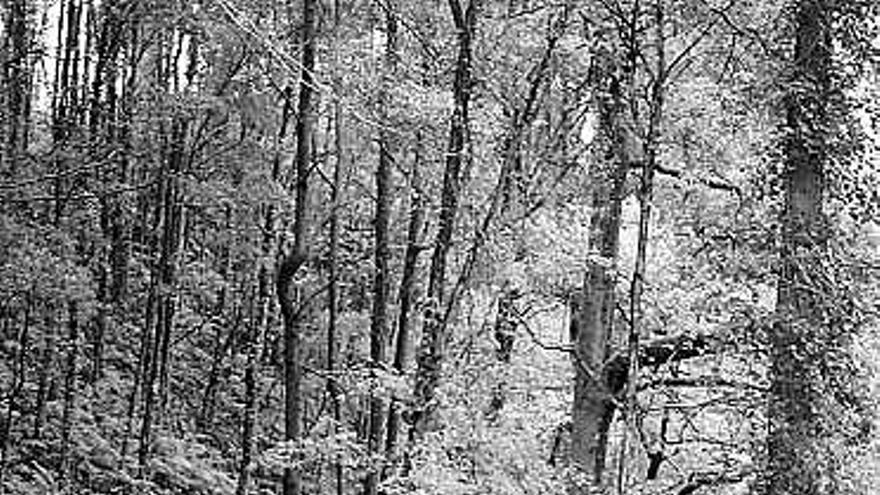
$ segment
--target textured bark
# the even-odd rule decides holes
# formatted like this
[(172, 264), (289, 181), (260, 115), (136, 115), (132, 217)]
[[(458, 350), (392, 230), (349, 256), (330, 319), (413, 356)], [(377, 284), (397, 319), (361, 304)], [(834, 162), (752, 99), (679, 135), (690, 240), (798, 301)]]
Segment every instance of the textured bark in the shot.
[[(307, 250), (309, 199), (308, 177), (312, 159), (312, 140), (315, 100), (313, 75), (315, 68), (317, 12), (317, 0), (303, 0), (301, 37), (302, 49), (302, 68), (295, 133), (297, 145), (295, 159), (296, 178), (295, 186), (296, 204), (294, 214), (294, 246), (281, 260), (276, 275), (276, 289), (284, 326), (284, 368), (285, 440), (295, 443), (299, 441), (302, 433), (302, 335), (303, 329), (302, 312), (295, 311), (292, 290), (293, 277), (306, 261), (308, 254)], [(284, 470), (283, 495), (299, 495), (301, 488), (301, 468), (292, 465)]]
[(30, 31), (28, 23), (28, 15), (29, 6), (27, 0), (11, 0), (7, 3), (4, 20), (6, 37), (1, 47), (0, 64), (2, 64), (2, 73), (0, 77), (2, 92), (0, 99), (3, 103), (3, 114), (0, 122), (3, 151), (0, 155), (0, 173), (15, 178), (18, 172), (18, 157), (27, 147), (30, 112), (30, 96), (32, 81), (30, 62), (28, 55), (30, 47)]
[[(344, 124), (344, 116), (341, 103), (336, 99), (333, 109), (334, 139), (334, 150), (335, 160), (333, 172), (333, 183), (331, 193), (331, 203), (329, 249), (328, 317), (326, 369), (331, 378), (327, 382), (327, 392), (330, 397), (334, 423), (332, 432), (338, 434), (342, 419), (339, 388), (335, 375), (339, 360), (338, 324), (339, 308), (339, 287), (340, 273), (339, 269), (340, 233), (340, 209), (344, 200), (344, 179), (346, 163), (343, 134)], [(334, 42), (334, 62), (336, 69), (333, 82), (336, 93), (341, 94), (342, 82), (339, 52), (340, 48), (341, 10), (340, 0), (334, 0), (333, 6)], [(334, 461), (333, 469), (336, 495), (344, 495), (344, 472), (341, 458), (337, 457)]]
[[(37, 388), (35, 402), (35, 410), (32, 436), (36, 439), (40, 439), (43, 435), (43, 431), (47, 418), (47, 408), (51, 390), (54, 388), (54, 382), (55, 378), (52, 371), (53, 365), (53, 360), (56, 350), (56, 339), (55, 335), (51, 333), (44, 337), (41, 344), (37, 382)], [(47, 318), (46, 324), (49, 328), (56, 323), (51, 318)]]
[[(425, 217), (425, 208), (420, 169), (422, 153), (421, 142), (422, 138), (419, 134), (416, 138), (417, 151), (411, 174), (410, 208), (407, 229), (407, 238), (401, 280), (398, 293), (399, 309), (395, 339), (395, 348), (392, 366), (396, 373), (403, 375), (410, 360), (411, 337), (410, 333), (412, 304), (415, 298), (416, 272), (419, 254), (422, 250), (419, 245)], [(395, 458), (401, 424), (401, 406), (398, 400), (392, 399), (389, 410), (385, 451), (389, 458)]]
[[(571, 464), (589, 479), (600, 483), (604, 469), (608, 429), (614, 412), (614, 405), (610, 397), (610, 391), (600, 372), (607, 357), (607, 343), (612, 334), (616, 304), (615, 268), (617, 259), (624, 183), (633, 158), (628, 147), (624, 119), (626, 109), (623, 98), (621, 84), (627, 82), (616, 75), (609, 75), (609, 98), (601, 102), (600, 123), (608, 141), (609, 156), (606, 165), (595, 165), (593, 172), (592, 213), (590, 229), (590, 251), (601, 255), (602, 262), (588, 261), (582, 293), (573, 295), (572, 308), (572, 332), (576, 373), (572, 414)], [(576, 485), (573, 492), (580, 493), (580, 485)]]
[[(397, 154), (397, 141), (394, 135), (383, 129), (380, 133), (378, 169), (375, 174), (376, 190), (376, 203), (374, 221), (374, 266), (373, 299), (370, 334), (370, 351), (371, 365), (374, 371), (384, 366), (386, 359), (387, 337), (389, 325), (390, 259), (390, 228), (392, 181), (392, 164)], [(391, 125), (389, 117), (391, 101), (390, 96), (390, 87), (394, 79), (397, 53), (397, 31), (396, 6), (394, 0), (390, 0), (386, 6), (386, 48), (383, 79), (380, 100), (381, 109), (386, 125)], [(375, 382), (370, 396), (369, 425), (367, 449), (370, 454), (379, 457), (382, 453), (382, 441), (384, 437), (385, 399), (377, 395)], [(364, 495), (376, 495), (381, 468), (373, 465), (369, 470), (364, 485)]]
[(259, 391), (258, 381), (259, 363), (259, 358), (268, 324), (270, 290), (269, 292), (270, 281), (269, 270), (266, 266), (262, 266), (257, 277), (257, 284), (256, 307), (257, 317), (252, 320), (252, 326), (245, 348), (247, 359), (244, 380), (245, 387), (244, 416), (242, 421), (241, 454), (238, 471), (238, 480), (236, 488), (236, 495), (247, 495), (250, 489), (252, 466), (254, 458), (254, 440), (256, 436), (258, 421), (257, 399)]
[[(539, 60), (527, 72), (529, 82), (521, 103), (514, 111), (502, 144), (502, 163), (495, 194), (491, 205), (484, 219), (477, 239), (471, 249), (465, 269), (469, 270), (475, 263), (478, 252), (487, 239), (491, 224), (495, 217), (520, 215), (526, 204), (525, 195), (527, 178), (523, 176), (522, 150), (525, 133), (532, 124), (540, 107), (540, 96), (546, 82), (551, 76), (550, 63), (560, 37), (565, 31), (572, 6), (568, 0), (561, 7), (561, 11), (548, 30), (546, 46)], [(510, 365), (519, 319), (515, 303), (521, 294), (513, 281), (507, 281), (498, 300), (498, 308), (496, 317), (494, 335), (497, 345), (497, 356), (500, 364)], [(487, 418), (496, 419), (506, 400), (507, 380), (502, 376), (495, 385), (487, 412)], [(513, 264), (522, 263), (527, 251), (524, 238), (525, 226), (521, 224), (515, 231)], [(463, 278), (467, 278), (469, 273), (463, 272)]]
[[(247, 361), (244, 380), (245, 384), (245, 410), (242, 427), (241, 458), (239, 465), (239, 477), (236, 489), (236, 495), (248, 495), (250, 488), (252, 467), (254, 456), (254, 440), (257, 434), (259, 413), (258, 408), (260, 357), (270, 324), (271, 312), (271, 268), (268, 261), (263, 261), (260, 267), (257, 278), (257, 321), (246, 344)], [(274, 183), (278, 184), (281, 174), (281, 158), (280, 145), (287, 135), (292, 112), (292, 93), (285, 90), (280, 127), (274, 142), (275, 154), (273, 158), (271, 176)], [(266, 205), (264, 212), (264, 235), (262, 241), (262, 251), (265, 260), (271, 259), (276, 254), (275, 212), (272, 205)]]
[(21, 327), (18, 336), (18, 350), (10, 389), (7, 393), (7, 405), (3, 420), (0, 424), (0, 485), (2, 485), (5, 475), (12, 432), (13, 415), (18, 407), (18, 400), (23, 394), (27, 379), (27, 357), (29, 350), (30, 327), (32, 308), (32, 297), (29, 293), (26, 298)]
[[(98, 171), (99, 180), (114, 185), (125, 183), (127, 170), (127, 135), (121, 132), (117, 90), (119, 79), (118, 56), (125, 43), (123, 31), (127, 24), (119, 2), (108, 2), (101, 5), (101, 14), (98, 21), (90, 19), (90, 38), (96, 37), (95, 46), (94, 76), (89, 99), (89, 119), (90, 153), (96, 153), (102, 144), (116, 145), (123, 149), (117, 168), (109, 173)], [(127, 259), (124, 240), (125, 224), (125, 210), (122, 199), (113, 195), (100, 197), (100, 224), (108, 247), (103, 250), (101, 264), (97, 274), (98, 286), (97, 296), (99, 303), (92, 329), (91, 342), (92, 350), (91, 355), (92, 363), (90, 377), (93, 383), (101, 379), (103, 374), (104, 342), (110, 328), (111, 318), (123, 300)], [(99, 28), (93, 27), (97, 21)]]
[(778, 319), (771, 331), (771, 384), (769, 413), (770, 429), (768, 441), (769, 467), (768, 494), (777, 495), (823, 493), (815, 464), (807, 452), (821, 427), (814, 405), (822, 400), (811, 383), (815, 370), (809, 358), (810, 325), (822, 323), (816, 313), (817, 305), (808, 274), (824, 250), (826, 230), (822, 206), (825, 177), (825, 152), (832, 43), (830, 31), (832, 2), (821, 0), (801, 0), (796, 7), (794, 23), (795, 43), (793, 58), (793, 83), (786, 100), (785, 185), (784, 210), (782, 214), (782, 270), (778, 285), (777, 309)]
[[(644, 143), (646, 158), (643, 164), (637, 196), (639, 204), (639, 215), (636, 252), (630, 287), (630, 326), (627, 339), (628, 369), (624, 407), (625, 420), (641, 432), (642, 428), (638, 415), (631, 414), (637, 407), (637, 388), (640, 365), (639, 353), (644, 324), (644, 310), (642, 302), (647, 265), (647, 252), (649, 240), (649, 229), (652, 210), (655, 167), (658, 157), (664, 99), (664, 81), (661, 76), (653, 81), (649, 111), (648, 133)], [(655, 74), (664, 74), (666, 70), (665, 63), (665, 41), (663, 31), (664, 25), (662, 1), (654, 5), (656, 42), (656, 61)], [(618, 466), (618, 491), (623, 492), (626, 482), (626, 466), (629, 428), (626, 428), (623, 435)], [(647, 476), (655, 476), (662, 456), (662, 454), (651, 457)]]
[(452, 241), (460, 194), (460, 174), (465, 158), (469, 119), (469, 109), (472, 87), (472, 43), (475, 32), (477, 15), (482, 0), (469, 0), (465, 9), (458, 0), (448, 0), (457, 32), (457, 55), (453, 85), (454, 108), (450, 126), (444, 171), (439, 227), (435, 238), (429, 273), (428, 292), (429, 304), (426, 310), (422, 341), (418, 351), (415, 391), (415, 404), (411, 437), (421, 434), (425, 429), (432, 410), (435, 406), (434, 397), (440, 378), (446, 337), (443, 310), (447, 260)]
[(162, 185), (159, 195), (160, 210), (156, 216), (159, 227), (159, 257), (154, 275), (157, 281), (155, 285), (155, 329), (152, 334), (148, 356), (143, 391), (143, 414), (141, 426), (139, 453), (139, 465), (143, 470), (149, 459), (152, 440), (152, 428), (161, 419), (167, 400), (170, 344), (177, 304), (177, 273), (178, 257), (182, 247), (184, 220), (184, 209), (179, 175), (181, 171), (186, 126), (185, 122), (174, 121), (169, 138), (171, 147), (165, 159), (160, 180)]
[(61, 430), (61, 446), (60, 459), (62, 479), (65, 484), (70, 483), (71, 465), (71, 431), (74, 425), (73, 416), (74, 401), (76, 396), (76, 358), (78, 350), (78, 311), (76, 302), (68, 302), (68, 332), (66, 345), (67, 353), (66, 357), (64, 395)]

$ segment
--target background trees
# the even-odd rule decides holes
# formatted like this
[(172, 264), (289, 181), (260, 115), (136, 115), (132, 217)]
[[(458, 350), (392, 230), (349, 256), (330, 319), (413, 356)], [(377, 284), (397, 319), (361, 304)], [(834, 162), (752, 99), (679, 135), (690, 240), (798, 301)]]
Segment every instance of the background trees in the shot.
[(0, 232), (0, 484), (7, 493), (238, 493), (472, 493), (632, 493), (853, 492), (876, 483), (876, 451), (869, 365), (876, 352), (876, 198), (876, 153), (869, 124), (876, 109), (860, 103), (875, 93), (876, 10), (871, 2), (469, 1), (138, 2), (68, 0), (54, 4), (17, 0), (3, 4)]

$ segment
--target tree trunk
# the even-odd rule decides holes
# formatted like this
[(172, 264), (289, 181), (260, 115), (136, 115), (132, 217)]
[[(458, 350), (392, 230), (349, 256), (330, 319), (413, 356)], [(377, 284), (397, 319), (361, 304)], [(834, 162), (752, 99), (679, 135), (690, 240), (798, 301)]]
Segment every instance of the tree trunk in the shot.
[[(276, 275), (276, 289), (284, 325), (285, 405), (285, 440), (296, 444), (300, 439), (302, 427), (302, 398), (301, 394), (302, 374), (302, 321), (301, 311), (296, 311), (291, 291), (294, 276), (308, 258), (307, 248), (309, 199), (308, 176), (312, 155), (312, 131), (314, 115), (314, 77), (316, 48), (317, 0), (304, 0), (301, 35), (302, 49), (302, 68), (296, 127), (296, 141), (297, 145), (295, 158), (296, 178), (296, 205), (294, 213), (294, 246), (282, 259)], [(283, 495), (299, 495), (301, 488), (301, 470), (299, 466), (292, 466), (285, 469), (283, 483)]]
[[(47, 417), (48, 402), (50, 398), (51, 392), (54, 387), (53, 364), (56, 348), (56, 335), (50, 330), (48, 334), (43, 337), (40, 352), (40, 361), (38, 371), (35, 410), (32, 436), (36, 439), (42, 438), (43, 430)], [(53, 315), (48, 317), (44, 321), (45, 327), (51, 329), (56, 325), (56, 317)], [(54, 313), (55, 309), (50, 307), (46, 309), (51, 313)]]
[(815, 462), (806, 453), (814, 440), (820, 421), (814, 406), (823, 400), (811, 383), (815, 368), (808, 358), (809, 342), (812, 325), (819, 323), (816, 296), (811, 293), (811, 278), (808, 274), (824, 250), (827, 233), (822, 207), (826, 165), (825, 147), (828, 112), (826, 103), (830, 92), (831, 38), (831, 4), (823, 0), (800, 0), (795, 15), (794, 80), (786, 100), (785, 145), (784, 210), (782, 214), (782, 272), (778, 281), (777, 320), (771, 331), (771, 386), (769, 412), (770, 430), (768, 442), (769, 466), (768, 495), (821, 493)]
[[(642, 302), (647, 265), (647, 254), (653, 198), (654, 176), (659, 150), (664, 99), (664, 79), (658, 76), (652, 83), (649, 113), (648, 132), (643, 146), (646, 155), (642, 168), (637, 197), (640, 206), (635, 259), (630, 288), (629, 332), (627, 342), (628, 368), (624, 406), (624, 419), (628, 426), (624, 429), (618, 466), (618, 492), (623, 493), (626, 488), (626, 464), (628, 449), (629, 431), (633, 427), (638, 431), (643, 431), (637, 414), (632, 413), (637, 410), (637, 388), (639, 373), (639, 355), (644, 323), (644, 310)], [(655, 3), (656, 63), (655, 74), (665, 74), (665, 41), (663, 33), (663, 6), (662, 0)], [(660, 469), (658, 464), (653, 470)]]
[[(376, 205), (374, 221), (375, 256), (374, 266), (373, 301), (370, 335), (370, 352), (373, 384), (370, 397), (369, 426), (367, 450), (373, 456), (381, 456), (385, 414), (385, 400), (377, 394), (376, 372), (385, 364), (386, 358), (390, 280), (390, 229), (392, 182), (392, 163), (397, 157), (397, 140), (388, 130), (380, 130), (379, 163), (375, 176), (376, 186)], [(385, 125), (392, 125), (389, 118), (390, 100), (390, 86), (394, 80), (397, 54), (397, 22), (394, 1), (391, 0), (386, 7), (386, 50), (380, 101), (381, 111)], [(364, 495), (375, 495), (381, 470), (381, 466), (370, 466), (364, 485)]]
[[(340, 209), (343, 201), (345, 166), (346, 168), (343, 133), (344, 126), (342, 106), (338, 98), (334, 103), (333, 112), (335, 161), (332, 179), (329, 250), (328, 314), (326, 367), (330, 378), (327, 382), (327, 389), (331, 402), (333, 421), (332, 434), (338, 435), (342, 419), (339, 393), (336, 372), (339, 359), (338, 332), (339, 300), (339, 284), (340, 274), (339, 267), (340, 225)], [(339, 56), (341, 45), (340, 33), (341, 25), (341, 0), (334, 0), (333, 8), (334, 24), (334, 62), (335, 70), (333, 83), (336, 94), (340, 94), (342, 89), (341, 64)], [(344, 477), (342, 459), (337, 455), (333, 468), (336, 495), (344, 495)]]
[[(90, 36), (97, 36), (95, 65), (89, 100), (89, 117), (90, 155), (99, 152), (99, 147), (104, 144), (125, 146), (123, 134), (118, 132), (121, 119), (117, 112), (117, 86), (119, 82), (118, 55), (124, 43), (123, 31), (126, 25), (121, 16), (120, 7), (114, 2), (101, 4), (100, 34), (95, 34), (93, 25), (90, 30)], [(92, 327), (91, 344), (92, 363), (90, 377), (93, 384), (103, 376), (104, 344), (111, 318), (121, 301), (118, 271), (128, 269), (121, 264), (120, 256), (124, 209), (121, 204), (122, 199), (113, 195), (100, 198), (100, 223), (108, 248), (102, 250), (101, 261), (97, 276), (98, 289), (97, 293), (98, 307)], [(118, 160), (119, 167), (111, 173), (96, 172), (97, 179), (109, 185), (122, 185), (125, 181), (125, 155)], [(92, 19), (90, 25), (96, 23)]]
[(259, 393), (258, 373), (259, 369), (259, 359), (268, 322), (269, 310), (269, 288), (270, 280), (268, 267), (264, 265), (260, 269), (257, 281), (258, 285), (256, 302), (257, 319), (252, 325), (245, 349), (247, 359), (244, 378), (245, 390), (244, 416), (242, 426), (241, 449), (236, 495), (245, 495), (249, 492), (253, 457), (253, 446), (257, 430), (257, 400)]
[(29, 54), (30, 46), (30, 35), (27, 16), (29, 8), (27, 0), (10, 0), (7, 4), (4, 21), (7, 40), (2, 48), (4, 52), (0, 58), (2, 65), (2, 95), (0, 99), (3, 103), (4, 112), (0, 137), (3, 141), (3, 152), (0, 152), (0, 173), (11, 178), (17, 177), (18, 171), (17, 163), (19, 155), (27, 148), (28, 132), (28, 124), (30, 113), (31, 71)]
[[(572, 335), (576, 374), (572, 415), (571, 464), (588, 479), (600, 484), (604, 470), (608, 429), (614, 412), (614, 405), (602, 371), (607, 355), (607, 344), (613, 332), (614, 312), (616, 305), (616, 273), (623, 192), (627, 173), (633, 161), (627, 140), (625, 117), (627, 110), (622, 93), (620, 74), (609, 74), (604, 82), (610, 88), (608, 98), (600, 102), (600, 126), (607, 137), (608, 159), (605, 164), (596, 164), (591, 167), (592, 207), (589, 242), (591, 252), (600, 254), (602, 261), (588, 260), (582, 293), (572, 296)], [(584, 493), (578, 483), (573, 493)]]
[(73, 413), (76, 390), (76, 357), (78, 350), (78, 321), (77, 304), (72, 301), (68, 303), (68, 333), (66, 346), (67, 350), (65, 373), (65, 384), (61, 431), (61, 451), (60, 456), (61, 474), (63, 482), (66, 486), (70, 484), (71, 466), (70, 454), (71, 446), (71, 431), (73, 427)]
[[(410, 320), (412, 303), (415, 298), (416, 271), (419, 254), (422, 250), (419, 244), (423, 228), (425, 213), (424, 191), (420, 175), (420, 163), (423, 152), (421, 135), (416, 135), (417, 149), (411, 175), (410, 209), (407, 230), (407, 238), (401, 280), (398, 294), (399, 308), (394, 356), (392, 366), (395, 372), (403, 376), (410, 358)], [(395, 458), (401, 421), (401, 409), (399, 400), (392, 398), (388, 416), (387, 435), (385, 448), (387, 457), (391, 459)]]
[(417, 369), (415, 389), (415, 408), (413, 412), (413, 426), (410, 437), (418, 436), (426, 429), (428, 420), (434, 407), (435, 391), (440, 379), (446, 336), (443, 313), (445, 283), (448, 253), (451, 247), (459, 201), (461, 168), (466, 158), (469, 121), (469, 109), (472, 86), (472, 44), (475, 33), (477, 14), (483, 0), (469, 0), (464, 10), (459, 0), (448, 0), (457, 33), (457, 55), (453, 85), (454, 108), (451, 120), (444, 172), (439, 225), (434, 244), (429, 274), (428, 293), (429, 303), (426, 310), (422, 340), (417, 357)]
[(30, 326), (32, 309), (32, 297), (29, 292), (26, 298), (22, 325), (18, 337), (18, 351), (10, 389), (8, 393), (7, 408), (5, 412), (5, 416), (0, 424), (0, 486), (3, 486), (4, 477), (11, 439), (13, 415), (18, 406), (17, 401), (25, 387), (27, 376), (27, 357), (29, 349)]

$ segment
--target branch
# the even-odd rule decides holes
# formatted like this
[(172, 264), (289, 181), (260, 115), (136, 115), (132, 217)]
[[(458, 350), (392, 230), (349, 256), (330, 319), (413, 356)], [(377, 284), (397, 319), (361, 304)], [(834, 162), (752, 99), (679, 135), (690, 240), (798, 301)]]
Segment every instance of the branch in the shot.
[(676, 495), (688, 495), (692, 494), (697, 490), (703, 487), (709, 487), (727, 484), (737, 483), (743, 481), (750, 473), (747, 471), (741, 471), (739, 472), (730, 474), (722, 473), (692, 473), (688, 478), (684, 485), (681, 486), (676, 493)]
[[(742, 198), (742, 191), (740, 187), (731, 183), (702, 177), (696, 177), (696, 180), (707, 187), (714, 189), (726, 191), (735, 193), (738, 197)], [(684, 179), (686, 175), (685, 171), (665, 167), (656, 163), (654, 168), (656, 172), (662, 175), (669, 176), (678, 179)], [(637, 166), (641, 166), (641, 162), (634, 164)]]
[[(684, 335), (661, 338), (643, 343), (639, 351), (639, 367), (655, 367), (666, 363), (679, 361), (714, 353), (721, 347), (722, 341), (718, 335), (710, 334)], [(612, 393), (616, 393), (624, 387), (628, 379), (629, 363), (627, 353), (619, 351), (611, 356), (606, 362), (605, 367), (606, 380)]]
[(659, 378), (651, 381), (640, 386), (639, 389), (642, 390), (663, 386), (668, 387), (681, 387), (702, 388), (721, 387), (755, 391), (765, 393), (769, 391), (767, 387), (745, 381), (731, 380), (719, 377), (711, 376), (704, 376), (700, 377), (678, 378)]

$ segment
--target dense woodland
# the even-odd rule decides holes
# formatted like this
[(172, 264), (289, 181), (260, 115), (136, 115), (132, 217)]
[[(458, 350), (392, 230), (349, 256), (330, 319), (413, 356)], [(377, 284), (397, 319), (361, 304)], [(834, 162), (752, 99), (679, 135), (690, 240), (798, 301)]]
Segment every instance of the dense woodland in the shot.
[(2, 0), (0, 44), (0, 494), (525, 494), (729, 494), (808, 495), (880, 493), (880, 434), (877, 430), (880, 281), (880, 4), (865, 0)]

